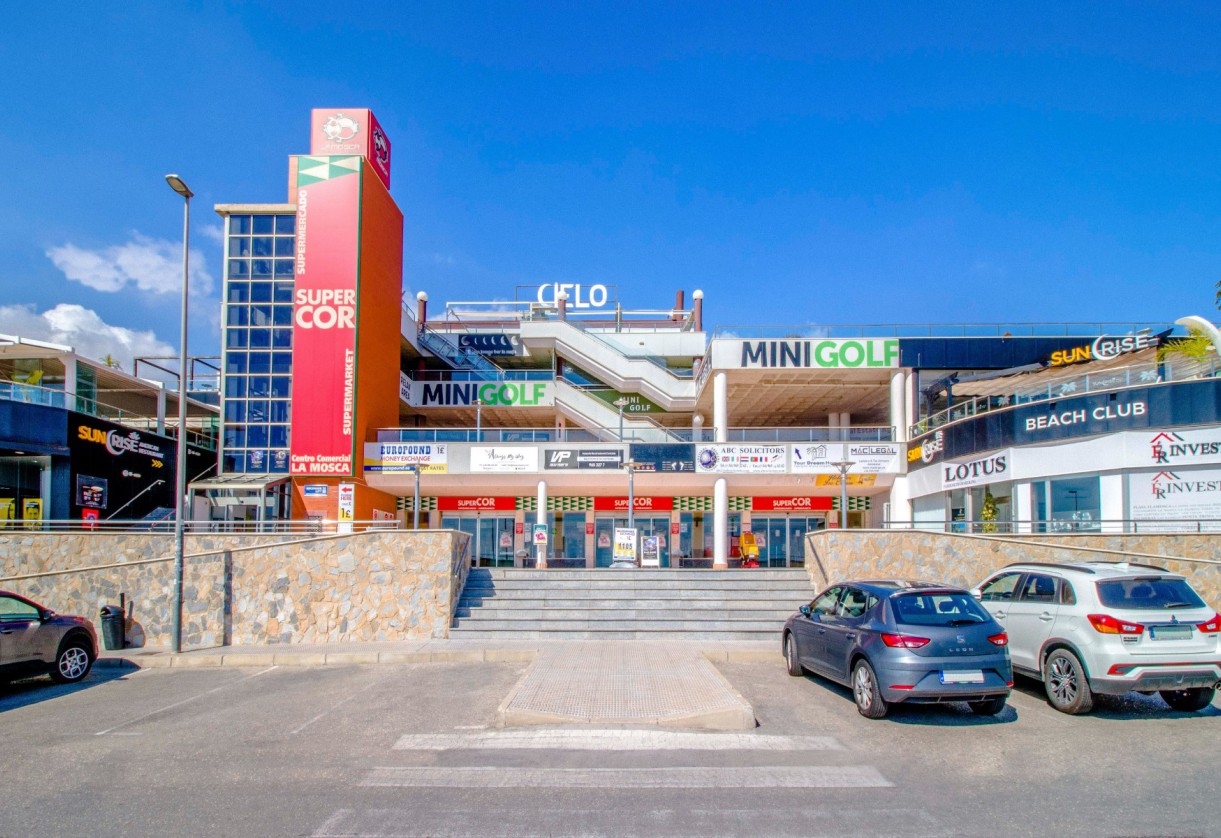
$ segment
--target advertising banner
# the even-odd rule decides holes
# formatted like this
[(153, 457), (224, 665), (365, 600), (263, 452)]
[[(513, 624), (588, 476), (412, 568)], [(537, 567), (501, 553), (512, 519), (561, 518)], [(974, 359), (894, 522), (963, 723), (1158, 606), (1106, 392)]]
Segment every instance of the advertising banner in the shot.
[(474, 497), (437, 497), (437, 510), (442, 511), (460, 511), (487, 512), (491, 511), (506, 512), (516, 511), (516, 498), (512, 496), (476, 496)]
[(695, 446), (691, 444), (677, 443), (639, 443), (631, 445), (630, 452), (637, 471), (676, 472), (695, 472)]
[(410, 405), (412, 401), (412, 380), (404, 373), (400, 371), (399, 376), (399, 397), (401, 401)]
[(410, 405), (423, 408), (436, 407), (474, 406), (477, 400), (485, 407), (552, 407), (555, 403), (555, 385), (554, 381), (428, 382), (416, 382), (412, 388)]
[(537, 472), (539, 468), (539, 449), (535, 447), (472, 446), (470, 450), (470, 472), (475, 473), (510, 473)]
[(787, 469), (786, 445), (705, 444), (696, 447), (696, 457), (697, 471), (703, 473), (774, 474), (784, 474)]
[(338, 487), (338, 519), (341, 523), (354, 521), (355, 499), (355, 485), (350, 483), (341, 483)]
[(790, 446), (789, 452), (792, 474), (839, 474), (839, 469), (831, 463), (839, 461), (852, 462), (851, 474), (896, 474), (902, 471), (903, 447), (896, 443), (804, 443)]
[[(668, 512), (674, 510), (674, 497), (654, 497), (637, 495), (632, 498), (634, 512), (664, 511)], [(594, 497), (594, 511), (620, 512), (626, 514), (628, 507), (628, 497)]]
[(544, 470), (622, 469), (625, 461), (624, 450), (613, 448), (546, 448), (544, 452)]
[(716, 340), (712, 342), (713, 365), (719, 369), (755, 369), (766, 368), (813, 369), (897, 368), (899, 364), (899, 339), (786, 339), (782, 340)]
[[(847, 475), (847, 481), (849, 486), (871, 486), (876, 485), (878, 475), (874, 474), (857, 474), (851, 473)], [(820, 474), (815, 477), (815, 485), (819, 487), (837, 487), (841, 485), (841, 475), (837, 473), (835, 474)]]
[(612, 552), (613, 561), (627, 561), (633, 563), (637, 561), (637, 528), (615, 528), (614, 533), (613, 554)]
[(651, 536), (645, 536), (641, 541), (641, 567), (660, 567), (660, 560), (662, 545), (660, 536), (653, 535)]
[(311, 113), (311, 154), (321, 156), (358, 155), (368, 159), (372, 170), (389, 190), (390, 184), (391, 144), (376, 118), (369, 109), (353, 108), (349, 109), (313, 109)]
[(540, 546), (546, 546), (548, 543), (548, 529), (546, 524), (535, 524), (533, 530), (533, 544)]
[(1135, 521), (1138, 532), (1174, 531), (1221, 531), (1221, 469), (1167, 469), (1163, 471), (1128, 474), (1130, 518)]
[(293, 373), (297, 386), (292, 388), (292, 427), (290, 449), (290, 474), (305, 476), (354, 476), (357, 310), (361, 185), (361, 158), (353, 157), (299, 157), (297, 179), (297, 231), (294, 300)]
[(385, 474), (412, 474), (418, 466), (421, 474), (436, 473), (446, 473), (448, 469), (448, 443), (414, 442), (390, 443), (365, 443), (364, 471)]
[(1172, 431), (1150, 431), (1139, 434), (1133, 433), (1125, 434), (1125, 458), (1128, 465), (1168, 467), (1196, 464), (1208, 464), (1221, 463), (1221, 426), (1202, 429), (1183, 429)]
[(520, 343), (518, 335), (499, 333), (466, 333), (458, 335), (458, 344), (460, 349), (487, 356), (513, 356), (519, 354), (519, 347)]

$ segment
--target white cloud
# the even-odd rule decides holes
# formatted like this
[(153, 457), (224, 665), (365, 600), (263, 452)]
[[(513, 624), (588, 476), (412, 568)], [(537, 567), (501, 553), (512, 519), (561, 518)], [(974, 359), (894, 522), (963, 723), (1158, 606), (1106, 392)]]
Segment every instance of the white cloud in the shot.
[[(70, 243), (46, 250), (46, 255), (67, 278), (99, 291), (112, 292), (122, 291), (130, 284), (141, 290), (160, 294), (181, 293), (182, 249), (180, 242), (154, 239), (134, 231), (130, 242), (91, 251)], [(208, 296), (214, 288), (214, 280), (208, 272), (204, 255), (192, 247), (190, 254), (190, 276), (192, 295)]]
[(219, 225), (204, 225), (202, 228), (202, 234), (206, 237), (218, 243), (224, 243), (224, 228)]
[(108, 324), (94, 311), (75, 304), (60, 304), (40, 314), (32, 305), (16, 305), (0, 306), (0, 333), (73, 346), (80, 355), (101, 361), (109, 355), (127, 372), (132, 372), (134, 358), (140, 356), (177, 354), (174, 347), (158, 339), (152, 331), (138, 331)]

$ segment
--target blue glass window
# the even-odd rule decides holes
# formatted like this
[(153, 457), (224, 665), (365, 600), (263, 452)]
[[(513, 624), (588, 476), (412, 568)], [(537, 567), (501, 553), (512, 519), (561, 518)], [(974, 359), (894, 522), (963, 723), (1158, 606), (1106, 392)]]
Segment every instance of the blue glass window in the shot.
[(251, 242), (249, 238), (241, 237), (230, 237), (229, 242), (229, 257), (249, 257), (251, 254)]
[(275, 216), (265, 215), (257, 215), (253, 217), (253, 233), (256, 235), (269, 235), (273, 233), (274, 223)]
[(264, 425), (249, 425), (247, 428), (247, 438), (249, 447), (266, 447), (268, 438), (268, 428)]
[(280, 215), (275, 217), (275, 232), (278, 234), (295, 234), (295, 215)]
[(251, 264), (251, 276), (257, 279), (268, 278), (272, 278), (272, 261), (269, 259), (254, 259)]
[(246, 472), (251, 473), (265, 473), (267, 470), (267, 463), (268, 457), (266, 451), (258, 450), (252, 450), (247, 453)]
[(274, 448), (288, 448), (288, 427), (284, 425), (274, 425), (269, 428), (270, 434), (270, 446)]
[(251, 240), (253, 256), (258, 257), (264, 257), (273, 255), (273, 239), (269, 237), (256, 237)]
[(294, 250), (295, 239), (291, 238), (280, 238), (275, 240), (275, 246), (274, 254), (277, 256), (285, 256), (289, 257), (293, 256)]
[(230, 399), (239, 398), (244, 398), (246, 394), (246, 378), (239, 376), (226, 376), (225, 381), (225, 397)]
[(229, 277), (232, 279), (246, 279), (249, 275), (249, 263), (243, 259), (231, 259), (228, 264), (229, 266)]
[(284, 423), (288, 422), (290, 413), (289, 402), (285, 401), (272, 401), (270, 404), (271, 409), (270, 414), (270, 421)]
[(246, 403), (239, 401), (227, 401), (225, 404), (225, 422), (241, 423), (246, 421)]
[(244, 457), (239, 454), (230, 453), (226, 453), (223, 458), (222, 470), (227, 473), (235, 473), (243, 471)]
[(230, 303), (249, 302), (249, 284), (244, 282), (229, 282), (227, 297)]
[(246, 364), (247, 356), (243, 353), (228, 352), (226, 355), (225, 374), (241, 374), (246, 372)]
[(224, 446), (228, 449), (245, 447), (246, 430), (244, 425), (227, 425), (225, 429)]
[(262, 423), (268, 420), (269, 407), (267, 400), (251, 400), (247, 402), (247, 411), (248, 421), (252, 423)]
[(293, 310), (292, 306), (283, 305), (274, 307), (273, 316), (273, 324), (277, 326), (292, 326), (292, 320)]
[(287, 373), (291, 372), (292, 364), (292, 354), (289, 352), (275, 352), (273, 358), (271, 372), (276, 373)]
[(277, 259), (275, 262), (275, 278), (289, 278), (294, 276), (294, 261), (286, 259)]
[(291, 378), (284, 376), (276, 376), (271, 379), (271, 394), (273, 397), (286, 398), (290, 396), (290, 386)]
[(226, 330), (226, 344), (228, 348), (246, 348), (247, 344), (247, 330), (243, 329), (232, 328)]
[(292, 343), (292, 328), (285, 328), (283, 329), (277, 329), (273, 330), (273, 348), (291, 349)]
[(256, 305), (251, 307), (250, 312), (250, 324), (254, 326), (271, 326), (271, 306), (267, 305)]
[(270, 393), (270, 378), (265, 375), (256, 375), (249, 378), (249, 393), (250, 397), (267, 397)]
[(251, 230), (251, 217), (248, 215), (234, 215), (229, 217), (229, 230), (231, 234), (243, 234), (248, 235)]
[(278, 281), (274, 283), (274, 301), (278, 303), (293, 303), (293, 282)]
[(254, 349), (270, 348), (270, 329), (262, 328), (252, 328), (250, 331), (250, 347)]
[(231, 305), (227, 307), (227, 325), (232, 326), (244, 326), (248, 324), (247, 309), (245, 306), (237, 305)]
[(251, 301), (256, 303), (267, 302), (271, 302), (272, 286), (270, 282), (253, 282), (251, 285)]
[(267, 352), (251, 352), (249, 358), (249, 371), (253, 374), (266, 373), (271, 372), (271, 354)]

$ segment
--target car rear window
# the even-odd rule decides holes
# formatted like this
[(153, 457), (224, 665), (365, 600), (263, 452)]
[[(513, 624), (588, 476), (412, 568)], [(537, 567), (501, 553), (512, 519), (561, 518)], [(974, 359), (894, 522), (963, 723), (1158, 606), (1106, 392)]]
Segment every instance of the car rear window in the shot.
[(1151, 609), (1202, 608), (1206, 605), (1185, 580), (1171, 577), (1135, 577), (1100, 581), (1096, 583), (1100, 601), (1106, 607), (1124, 609)]
[(897, 623), (910, 625), (941, 626), (962, 625), (989, 621), (990, 616), (970, 595), (963, 593), (913, 593), (894, 596), (890, 601)]

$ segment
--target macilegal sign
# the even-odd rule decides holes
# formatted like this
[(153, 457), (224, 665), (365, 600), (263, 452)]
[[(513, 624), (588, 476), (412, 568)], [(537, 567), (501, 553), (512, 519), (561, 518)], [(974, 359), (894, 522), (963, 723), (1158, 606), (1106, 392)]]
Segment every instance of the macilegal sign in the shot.
[(790, 340), (717, 340), (713, 342), (713, 366), (718, 368), (755, 369), (771, 368), (810, 369), (898, 368), (899, 363), (899, 341), (895, 339), (796, 339)]
[(553, 381), (433, 382), (416, 382), (411, 392), (411, 405), (415, 407), (439, 407), (472, 406), (478, 401), (485, 407), (549, 407), (555, 405), (555, 386)]

